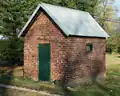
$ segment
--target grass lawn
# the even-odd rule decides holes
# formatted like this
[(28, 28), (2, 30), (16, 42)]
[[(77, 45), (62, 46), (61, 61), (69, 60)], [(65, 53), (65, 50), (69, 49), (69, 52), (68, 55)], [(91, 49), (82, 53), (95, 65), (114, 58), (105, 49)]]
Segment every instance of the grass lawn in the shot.
[(48, 96), (46, 95), (42, 95), (38, 93), (27, 92), (25, 91), (21, 91), (13, 89), (10, 89), (0, 88), (0, 96)]
[[(97, 83), (93, 85), (82, 86), (74, 88), (77, 91), (69, 90), (70, 94), (72, 94), (72, 96), (120, 96), (120, 55), (111, 55), (107, 54), (106, 56), (107, 62), (106, 60), (107, 66), (107, 70), (106, 74), (105, 83), (104, 85), (101, 85)], [(7, 71), (0, 70), (0, 83), (13, 85), (17, 86), (24, 87), (37, 90), (46, 91), (53, 94), (63, 94), (63, 93), (60, 88), (56, 87), (55, 85), (50, 82), (33, 81), (29, 78), (17, 77), (15, 76), (11, 77), (12, 73), (17, 73), (14, 71), (8, 71), (8, 68)], [(0, 95), (1, 96), (36, 96), (40, 96), (40, 94), (38, 95), (34, 93), (23, 92), (21, 91), (11, 89), (7, 89), (9, 90), (5, 91), (7, 93), (7, 95), (4, 94), (4, 95)], [(0, 92), (1, 92), (5, 93), (4, 92), (4, 89), (1, 89), (0, 90)], [(11, 94), (15, 94), (16, 95), (12, 95)], [(22, 74), (19, 72), (18, 72), (18, 73)], [(3, 94), (1, 93), (0, 93), (0, 94)], [(3, 91), (2, 91), (1, 90), (3, 90)], [(8, 94), (9, 94), (11, 95), (9, 95)]]
[(120, 88), (120, 55), (107, 55), (107, 69), (106, 76), (107, 74), (106, 80), (108, 83), (106, 84), (113, 86), (111, 85), (115, 86), (119, 86)]
[(53, 82), (46, 82), (38, 81), (34, 81), (29, 78), (23, 78), (22, 74), (24, 74), (20, 71), (22, 71), (20, 67), (16, 68), (11, 68), (13, 69), (5, 67), (3, 68), (2, 66), (0, 69), (0, 83), (10, 85), (21, 87), (23, 87), (36, 90), (44, 91), (48, 92), (52, 94), (63, 94), (63, 93), (58, 87), (56, 88), (57, 87), (53, 84), (51, 83)]
[(101, 85), (97, 83), (93, 85), (83, 86), (75, 88), (77, 91), (73, 91), (71, 92), (72, 96), (120, 96), (120, 55), (114, 55), (116, 54), (112, 55), (108, 54), (106, 56), (107, 70), (106, 74), (105, 83), (104, 85)]
[(57, 89), (55, 85), (50, 82), (44, 82), (38, 81), (34, 81), (28, 78), (18, 77), (12, 77), (4, 75), (2, 76), (0, 76), (0, 83), (10, 85), (21, 87), (23, 87), (36, 90), (44, 91), (48, 92), (52, 94), (62, 94), (62, 93), (58, 88)]

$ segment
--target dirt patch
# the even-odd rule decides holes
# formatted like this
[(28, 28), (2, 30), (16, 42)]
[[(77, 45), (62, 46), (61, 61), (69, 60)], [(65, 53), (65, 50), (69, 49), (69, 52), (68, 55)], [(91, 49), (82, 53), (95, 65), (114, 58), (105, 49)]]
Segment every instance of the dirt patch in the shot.
[(19, 66), (7, 67), (1, 67), (0, 65), (0, 74), (5, 75), (10, 75), (8, 73), (12, 71), (12, 76), (24, 76), (23, 71), (24, 73), (24, 69), (23, 66)]

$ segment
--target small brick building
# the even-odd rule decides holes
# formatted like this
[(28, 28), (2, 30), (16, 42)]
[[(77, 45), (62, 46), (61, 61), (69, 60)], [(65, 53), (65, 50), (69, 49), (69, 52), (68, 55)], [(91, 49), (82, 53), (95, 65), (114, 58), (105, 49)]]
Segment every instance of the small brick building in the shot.
[(106, 38), (109, 37), (109, 36), (92, 17), (89, 13), (77, 10), (62, 7), (43, 3), (39, 5), (38, 6), (26, 24), (21, 31), (18, 37), (24, 37), (24, 66), (25, 76), (28, 76), (35, 80), (51, 81), (54, 80), (63, 80), (68, 84), (75, 82), (75, 83), (79, 83), (86, 78), (96, 77), (101, 74), (104, 74), (105, 70), (105, 56), (106, 42)]

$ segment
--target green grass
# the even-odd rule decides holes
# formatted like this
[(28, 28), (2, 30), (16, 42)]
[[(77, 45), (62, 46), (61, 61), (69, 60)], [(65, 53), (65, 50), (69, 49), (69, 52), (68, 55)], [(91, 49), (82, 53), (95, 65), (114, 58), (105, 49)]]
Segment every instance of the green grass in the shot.
[(93, 85), (83, 86), (74, 88), (75, 90), (76, 91), (71, 91), (72, 96), (120, 96), (120, 55), (116, 54), (118, 55), (114, 54), (114, 55), (107, 54), (106, 56), (107, 60), (107, 70), (105, 80), (105, 84), (103, 85), (96, 83)]
[(107, 86), (115, 88), (114, 87), (114, 86), (118, 87), (120, 91), (120, 55), (107, 55), (107, 66), (106, 79)]
[(35, 93), (23, 91), (12, 89), (10, 89), (0, 88), (0, 96), (46, 96), (48, 95), (44, 95), (39, 93)]
[(62, 94), (62, 93), (58, 88), (57, 89), (55, 85), (50, 82), (35, 81), (32, 80), (28, 78), (18, 77), (14, 77), (3, 75), (1, 75), (0, 78), (0, 83), (5, 84), (16, 86), (21, 87), (23, 87), (36, 90), (44, 91), (54, 94)]
[(12, 68), (6, 67), (0, 67), (0, 83), (10, 85), (21, 87), (23, 87), (36, 90), (45, 91), (53, 94), (57, 93), (58, 94), (63, 94), (60, 89), (53, 84), (51, 83), (53, 82), (46, 82), (38, 81), (34, 81), (31, 79), (26, 77), (24, 78), (23, 76), (22, 67), (10, 67)]
[[(62, 91), (61, 90), (60, 88), (55, 86), (55, 85), (50, 82), (34, 81), (29, 78), (18, 77), (14, 76), (12, 78), (11, 74), (13, 73), (17, 73), (15, 72), (17, 71), (11, 72), (11, 70), (9, 71), (3, 71), (2, 69), (2, 74), (0, 74), (0, 83), (13, 85), (17, 86), (24, 87), (37, 90), (41, 90), (46, 91), (50, 93), (64, 94), (63, 93), (63, 91), (67, 93), (67, 92), (73, 96), (120, 96), (120, 55), (112, 54), (113, 55), (107, 54), (106, 56), (107, 62), (106, 60), (107, 66), (107, 70), (106, 74), (105, 81), (104, 85), (101, 85), (97, 83), (93, 84), (94, 85), (81, 86), (73, 88), (75, 90), (70, 90), (66, 89)], [(14, 94), (14, 91), (17, 91), (16, 93), (23, 94), (23, 95), (19, 95), (21, 96), (39, 96), (37, 95), (24, 95), (24, 94), (25, 93), (20, 91), (14, 90), (12, 90)], [(9, 93), (10, 88), (7, 92)], [(19, 71), (18, 73), (20, 73)], [(8, 94), (7, 96), (9, 96)], [(14, 96), (13, 94), (12, 96)], [(6, 73), (7, 72), (9, 73)]]

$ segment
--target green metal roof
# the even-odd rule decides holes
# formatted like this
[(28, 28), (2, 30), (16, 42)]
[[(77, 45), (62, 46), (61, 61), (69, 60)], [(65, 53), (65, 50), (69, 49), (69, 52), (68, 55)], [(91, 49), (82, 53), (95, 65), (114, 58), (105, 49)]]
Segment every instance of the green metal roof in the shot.
[(110, 36), (105, 32), (105, 31), (93, 18), (88, 12), (86, 12), (78, 10), (67, 8), (53, 5), (42, 3), (43, 4), (39, 4), (38, 6), (26, 24), (21, 31), (18, 37), (20, 37), (23, 33), (29, 24), (36, 14), (40, 8), (41, 6), (42, 8), (53, 20), (61, 29), (67, 36), (73, 35), (74, 36), (80, 36), (97, 37), (106, 37), (106, 38)]

